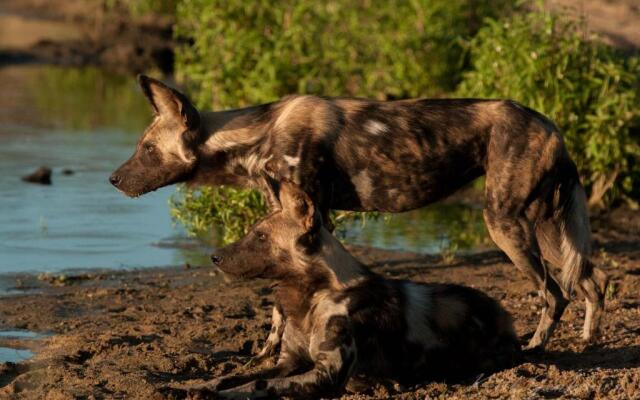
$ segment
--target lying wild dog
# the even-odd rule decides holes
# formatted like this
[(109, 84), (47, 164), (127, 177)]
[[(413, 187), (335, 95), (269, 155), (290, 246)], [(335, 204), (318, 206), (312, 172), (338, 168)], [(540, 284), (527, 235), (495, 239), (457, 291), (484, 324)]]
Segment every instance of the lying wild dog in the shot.
[(281, 207), (253, 226), (246, 236), (234, 244), (220, 250), (211, 259), (225, 273), (246, 278), (269, 278), (277, 281), (275, 295), (286, 317), (280, 355), (274, 367), (243, 375), (232, 375), (190, 388), (214, 390), (222, 398), (295, 397), (304, 398), (334, 396), (342, 390), (351, 376), (361, 375), (371, 378), (393, 379), (407, 385), (435, 378), (459, 378), (483, 371), (493, 371), (511, 366), (519, 352), (519, 344), (508, 313), (495, 301), (481, 292), (467, 287), (448, 284), (425, 284), (402, 280), (388, 280), (370, 271), (349, 253), (323, 225), (311, 199), (295, 185), (285, 182), (280, 190)]
[[(274, 203), (273, 195), (264, 179), (265, 174), (277, 180), (290, 179), (310, 195), (325, 218), (330, 209), (365, 211), (401, 212), (421, 207), (445, 197), (480, 175), (486, 175), (486, 200), (484, 215), (490, 236), (520, 270), (534, 282), (544, 301), (541, 319), (528, 347), (543, 347), (562, 315), (574, 288), (587, 298), (583, 338), (590, 341), (597, 332), (602, 312), (607, 276), (590, 263), (590, 228), (584, 193), (575, 165), (569, 157), (557, 128), (545, 116), (511, 101), (466, 99), (425, 99), (382, 102), (347, 98), (328, 98), (312, 96), (290, 96), (273, 103), (229, 111), (199, 113), (183, 94), (153, 79), (141, 76), (139, 82), (155, 112), (155, 118), (140, 140), (134, 154), (110, 177), (111, 183), (129, 196), (136, 196), (176, 182), (258, 188)], [(274, 333), (259, 356), (272, 352), (280, 337)], [(559, 282), (548, 270), (545, 261), (563, 270)]]

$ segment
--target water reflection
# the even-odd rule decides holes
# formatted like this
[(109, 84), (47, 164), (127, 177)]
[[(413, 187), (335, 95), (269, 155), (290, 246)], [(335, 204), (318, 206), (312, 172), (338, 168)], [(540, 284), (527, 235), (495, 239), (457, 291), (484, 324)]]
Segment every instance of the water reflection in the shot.
[(32, 351), (24, 349), (17, 349), (9, 347), (4, 347), (0, 346), (0, 363), (8, 362), (17, 363), (31, 358), (35, 355)]
[[(0, 83), (4, 95), (0, 97), (0, 247), (0, 272), (37, 271), (53, 272), (71, 268), (126, 268), (184, 264), (209, 265), (210, 247), (186, 238), (182, 231), (172, 226), (167, 201), (175, 189), (169, 187), (133, 200), (117, 192), (106, 182), (109, 173), (130, 155), (140, 134), (151, 118), (150, 109), (132, 77), (109, 74), (94, 68), (72, 69), (48, 66), (0, 67)], [(489, 245), (479, 208), (459, 205), (434, 205), (424, 209), (366, 223), (364, 227), (358, 223), (351, 223), (342, 234), (347, 242), (428, 253), (437, 253), (447, 250), (469, 251)], [(42, 164), (53, 168), (53, 186), (45, 187), (21, 182), (19, 178)], [(62, 174), (63, 169), (73, 169), (73, 175)]]
[[(113, 75), (91, 68), (79, 70), (45, 66), (0, 68), (0, 85), (10, 89), (8, 97), (0, 98), (0, 196), (0, 272), (33, 271), (57, 271), (70, 268), (119, 268), (159, 266), (181, 264), (187, 254), (204, 262), (208, 251), (198, 248), (157, 247), (156, 243), (181, 237), (181, 232), (172, 227), (167, 201), (173, 189), (167, 188), (135, 200), (127, 198), (113, 189), (107, 181), (110, 172), (130, 155), (139, 135), (151, 118), (150, 110), (132, 77)], [(53, 185), (49, 187), (23, 183), (19, 178), (42, 164), (53, 168)], [(62, 174), (63, 169), (73, 169), (73, 175)]]
[(138, 90), (134, 79), (128, 76), (108, 74), (95, 68), (72, 69), (47, 66), (40, 69), (29, 78), (29, 91), (34, 95), (34, 104), (42, 120), (54, 127), (79, 132), (87, 132), (95, 128), (108, 127), (115, 127), (123, 131), (139, 134), (149, 122), (150, 110), (146, 101)]
[(347, 241), (352, 243), (390, 249), (398, 249), (432, 254), (453, 251), (465, 252), (487, 248), (492, 246), (492, 242), (488, 237), (483, 220), (481, 207), (462, 204), (434, 204), (421, 209), (401, 214), (385, 216), (376, 220), (368, 220), (363, 224), (358, 222), (349, 224), (345, 229), (339, 232)]

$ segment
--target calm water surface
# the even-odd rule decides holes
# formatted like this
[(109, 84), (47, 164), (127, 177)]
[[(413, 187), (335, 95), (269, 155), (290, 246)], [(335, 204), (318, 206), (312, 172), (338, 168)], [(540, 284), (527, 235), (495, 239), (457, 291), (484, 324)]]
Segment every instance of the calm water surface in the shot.
[[(130, 156), (138, 137), (150, 119), (150, 111), (133, 78), (109, 75), (96, 69), (66, 69), (44, 66), (0, 67), (0, 85), (6, 95), (0, 98), (0, 252), (0, 272), (53, 272), (68, 269), (153, 267), (189, 263), (207, 264), (208, 247), (186, 237), (180, 227), (174, 227), (169, 215), (168, 200), (176, 188), (165, 188), (137, 199), (130, 199), (117, 192), (107, 181), (110, 172)], [(487, 245), (480, 212), (473, 207), (454, 205), (437, 205), (394, 217), (390, 220), (368, 221), (364, 227), (358, 223), (350, 224), (342, 233), (347, 242), (433, 253), (443, 249), (470, 250)], [(23, 183), (19, 178), (42, 165), (53, 167), (53, 185), (45, 186)], [(73, 175), (61, 174), (64, 169), (72, 169)]]

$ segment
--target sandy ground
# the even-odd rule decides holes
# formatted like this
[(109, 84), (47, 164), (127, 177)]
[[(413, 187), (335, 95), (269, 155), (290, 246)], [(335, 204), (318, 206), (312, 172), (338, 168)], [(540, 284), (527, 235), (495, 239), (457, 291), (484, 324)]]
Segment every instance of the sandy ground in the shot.
[[(18, 340), (0, 339), (0, 345), (28, 348), (36, 352), (36, 357), (28, 362), (0, 364), (0, 399), (162, 399), (167, 397), (160, 388), (173, 382), (205, 380), (239, 369), (259, 347), (268, 333), (270, 312), (273, 299), (269, 281), (230, 282), (210, 267), (180, 268), (126, 272), (106, 272), (49, 277), (16, 276), (8, 285), (19, 294), (0, 300), (0, 329), (27, 329), (51, 334), (40, 340)], [(627, 210), (596, 221), (594, 228), (596, 243), (595, 261), (612, 276), (601, 340), (598, 345), (586, 346), (579, 339), (584, 310), (582, 301), (572, 302), (546, 352), (542, 354), (528, 354), (522, 364), (508, 370), (458, 383), (434, 382), (411, 388), (403, 388), (388, 382), (378, 384), (365, 392), (345, 394), (344, 398), (491, 398), (640, 399), (640, 212)], [(353, 252), (377, 272), (393, 278), (406, 278), (418, 281), (463, 283), (485, 291), (501, 301), (514, 316), (518, 333), (525, 340), (537, 324), (539, 303), (532, 285), (522, 277), (500, 252), (487, 252), (445, 261), (438, 257), (354, 247)], [(636, 0), (551, 0), (551, 7), (569, 7), (588, 18), (589, 26), (620, 47), (636, 49), (640, 46), (640, 6)], [(119, 60), (126, 50), (108, 51), (102, 55), (107, 60)], [(10, 0), (3, 5), (23, 10), (27, 2)], [(73, 21), (77, 16), (70, 12), (66, 16)]]
[(547, 0), (547, 7), (553, 10), (564, 12), (572, 16), (585, 19), (588, 29), (599, 34), (605, 41), (613, 45), (626, 50), (637, 51), (640, 47), (640, 1), (636, 0)]
[[(18, 364), (6, 363), (0, 366), (0, 398), (21, 399), (163, 399), (168, 397), (160, 388), (173, 382), (209, 379), (240, 368), (259, 347), (269, 331), (269, 316), (273, 299), (269, 281), (230, 281), (210, 267), (182, 268), (117, 273), (109, 272), (40, 278), (29, 276), (15, 277), (15, 289), (25, 293), (3, 299), (0, 303), (0, 327), (19, 328), (52, 333), (47, 337), (34, 341), (0, 340), (0, 345), (20, 346), (37, 351), (34, 359)], [(596, 251), (595, 260), (612, 275), (601, 342), (594, 346), (584, 346), (579, 338), (584, 311), (582, 300), (571, 303), (546, 353), (527, 355), (523, 363), (511, 369), (459, 383), (434, 382), (405, 389), (388, 382), (378, 384), (360, 393), (346, 393), (344, 398), (493, 398), (640, 399), (640, 217), (638, 212), (619, 212), (595, 224)], [(514, 316), (518, 333), (524, 340), (533, 330), (538, 319), (539, 302), (532, 287), (498, 251), (458, 257), (445, 263), (440, 257), (353, 247), (353, 252), (378, 272), (391, 278), (406, 278), (418, 281), (463, 283), (483, 290), (500, 300)]]

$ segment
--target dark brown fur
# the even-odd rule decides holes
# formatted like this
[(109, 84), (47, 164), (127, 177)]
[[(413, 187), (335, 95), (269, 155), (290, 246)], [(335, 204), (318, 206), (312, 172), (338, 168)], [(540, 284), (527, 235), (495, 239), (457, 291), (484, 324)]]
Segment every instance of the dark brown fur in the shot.
[[(405, 384), (413, 384), (434, 379), (458, 379), (511, 366), (519, 353), (519, 345), (508, 314), (498, 303), (479, 291), (458, 285), (422, 284), (406, 281), (385, 279), (371, 272), (348, 253), (332, 235), (324, 228), (310, 198), (293, 184), (284, 183), (281, 193), (282, 207), (255, 225), (245, 238), (218, 252), (211, 259), (224, 271), (234, 276), (270, 278), (277, 281), (277, 298), (286, 318), (280, 354), (275, 367), (251, 374), (225, 376), (195, 388), (217, 391), (222, 398), (239, 398), (280, 397), (313, 398), (336, 395), (343, 389), (350, 377), (357, 375), (373, 378), (392, 379)], [(300, 239), (312, 235), (310, 240)]]
[[(545, 116), (511, 101), (467, 99), (426, 99), (383, 102), (357, 99), (291, 96), (274, 103), (223, 112), (198, 113), (185, 96), (155, 80), (141, 76), (140, 82), (156, 113), (156, 117), (141, 139), (134, 155), (111, 176), (112, 183), (128, 195), (136, 196), (166, 185), (178, 182), (214, 185), (222, 184), (261, 189), (272, 204), (274, 195), (264, 176), (280, 181), (288, 178), (302, 187), (318, 205), (325, 220), (329, 209), (400, 212), (418, 208), (447, 196), (477, 177), (486, 175), (485, 221), (492, 238), (522, 272), (529, 276), (544, 296), (543, 316), (528, 347), (543, 347), (567, 305), (569, 295), (575, 288), (586, 296), (587, 308), (583, 338), (590, 341), (597, 332), (607, 279), (605, 274), (590, 263), (590, 231), (584, 194), (577, 171), (564, 146), (557, 128)], [(556, 280), (544, 263), (549, 262), (562, 270), (562, 280)]]

